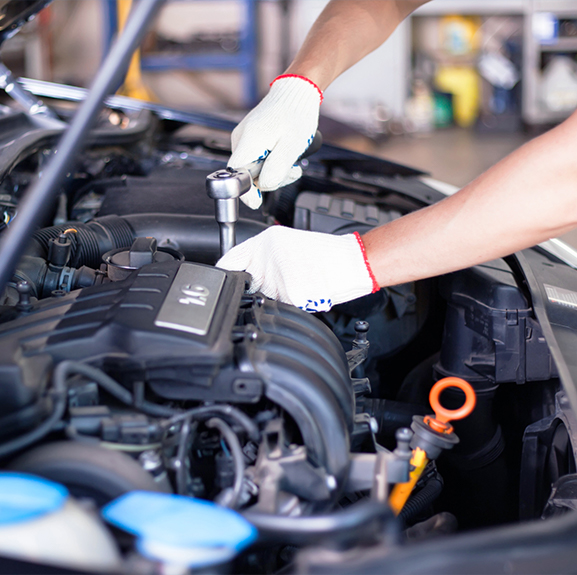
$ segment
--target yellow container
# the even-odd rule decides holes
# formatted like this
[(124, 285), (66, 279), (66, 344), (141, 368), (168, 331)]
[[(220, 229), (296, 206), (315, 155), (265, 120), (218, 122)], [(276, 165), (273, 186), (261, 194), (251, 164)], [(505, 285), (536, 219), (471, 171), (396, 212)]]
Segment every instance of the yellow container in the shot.
[(440, 66), (435, 77), (435, 83), (439, 90), (453, 94), (453, 106), (455, 122), (462, 127), (469, 127), (474, 123), (478, 115), (480, 104), (480, 93), (481, 85), (479, 76), (474, 68), (466, 66)]

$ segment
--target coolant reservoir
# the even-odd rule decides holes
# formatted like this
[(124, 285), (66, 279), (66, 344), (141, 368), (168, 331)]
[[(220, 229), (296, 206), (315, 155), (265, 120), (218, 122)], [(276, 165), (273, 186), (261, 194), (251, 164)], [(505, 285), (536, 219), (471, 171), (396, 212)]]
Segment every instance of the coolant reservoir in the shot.
[(87, 511), (71, 498), (64, 486), (35, 476), (17, 473), (0, 473), (0, 555), (28, 562), (52, 565), (63, 568), (103, 573), (110, 572), (118, 572), (121, 563), (120, 554), (113, 538), (97, 516)]
[(134, 491), (124, 495), (105, 506), (102, 511), (103, 517), (116, 527), (136, 536), (136, 547), (142, 556), (165, 565), (167, 570), (174, 573), (187, 572), (192, 569), (218, 569), (255, 541), (257, 537), (257, 530), (238, 513), (210, 502), (189, 497), (159, 493), (139, 491)]

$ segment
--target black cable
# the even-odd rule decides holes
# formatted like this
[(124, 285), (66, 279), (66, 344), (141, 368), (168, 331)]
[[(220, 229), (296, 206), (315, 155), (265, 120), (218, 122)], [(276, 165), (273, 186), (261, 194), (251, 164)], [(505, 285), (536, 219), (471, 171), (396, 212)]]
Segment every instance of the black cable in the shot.
[(146, 401), (142, 401), (141, 403), (137, 403), (133, 404), (136, 409), (148, 415), (156, 417), (170, 417), (178, 413), (178, 410), (165, 406), (159, 405)]
[(112, 93), (121, 82), (127, 70), (132, 54), (140, 43), (149, 24), (162, 4), (164, 0), (139, 0), (132, 11), (122, 34), (112, 47), (96, 77), (89, 93), (75, 115), (74, 119), (58, 144), (57, 153), (53, 156), (41, 178), (37, 179), (26, 192), (21, 202), (18, 216), (3, 235), (0, 241), (0, 292), (10, 280), (16, 265), (28, 242), (32, 233), (39, 223), (43, 213), (57, 194), (78, 153), (83, 149), (83, 145), (100, 112), (105, 97)]
[(82, 375), (94, 381), (114, 397), (124, 403), (146, 414), (158, 417), (171, 417), (163, 423), (165, 429), (186, 420), (204, 421), (216, 416), (229, 419), (241, 426), (247, 433), (250, 438), (258, 442), (260, 435), (257, 425), (245, 414), (236, 408), (229, 405), (217, 404), (197, 407), (180, 413), (171, 408), (150, 403), (143, 399), (143, 385), (135, 386), (137, 391), (134, 395), (100, 369), (77, 361), (65, 360), (59, 364), (60, 369), (57, 374), (65, 374), (66, 377), (73, 373)]
[(143, 400), (141, 392), (134, 395), (100, 369), (77, 361), (67, 360), (58, 365), (66, 364), (66, 374), (77, 373), (91, 379), (117, 399), (126, 404), (149, 415), (157, 417), (170, 417), (163, 424), (166, 429), (180, 422), (189, 417), (193, 420), (204, 421), (216, 415), (231, 420), (241, 426), (253, 440), (258, 442), (260, 435), (257, 425), (244, 413), (230, 405), (218, 404), (197, 407), (186, 411), (180, 412), (168, 407), (154, 404)]
[(260, 441), (260, 432), (257, 425), (245, 414), (236, 408), (226, 404), (214, 404), (197, 407), (175, 415), (163, 423), (166, 428), (167, 428), (181, 421), (189, 415), (194, 419), (201, 421), (207, 420), (214, 416), (218, 416), (223, 419), (231, 421), (241, 426), (252, 440), (256, 442)]
[(66, 364), (67, 375), (74, 373), (84, 376), (92, 380), (118, 400), (146, 414), (158, 417), (169, 417), (175, 415), (176, 411), (167, 407), (153, 404), (144, 400), (141, 394), (134, 395), (100, 369), (80, 362), (69, 360), (65, 360), (58, 365)]
[[(241, 426), (254, 441), (258, 441), (260, 435), (257, 425), (246, 415), (239, 410), (229, 405), (222, 405), (218, 404), (198, 407), (178, 414), (174, 409), (148, 402), (143, 399), (142, 388), (134, 395), (100, 369), (87, 364), (71, 360), (66, 360), (59, 363), (54, 371), (53, 378), (54, 389), (51, 393), (54, 397), (54, 406), (52, 414), (39, 426), (30, 432), (4, 444), (0, 445), (0, 458), (5, 457), (37, 441), (50, 432), (56, 423), (62, 419), (66, 407), (68, 379), (72, 374), (78, 374), (90, 379), (121, 402), (147, 414), (158, 417), (169, 417), (164, 423), (165, 430), (183, 421), (188, 422), (189, 431), (185, 435), (195, 430), (197, 423), (191, 426), (190, 421), (203, 421), (218, 416), (228, 419)], [(243, 465), (242, 452), (235, 434), (230, 427), (226, 426), (232, 436), (222, 427), (217, 427), (229, 445), (232, 453), (235, 449), (234, 443), (235, 439), (241, 454), (240, 460)], [(180, 461), (184, 465), (184, 454), (179, 453)], [(238, 471), (237, 464), (235, 460), (235, 467)]]
[(235, 475), (233, 486), (230, 496), (220, 502), (223, 506), (235, 509), (237, 508), (241, 497), (245, 470), (244, 458), (241, 446), (237, 436), (228, 424), (219, 418), (213, 417), (205, 423), (207, 427), (217, 429), (228, 446), (230, 450), (234, 463)]
[(145, 395), (145, 383), (142, 381), (138, 381), (133, 384), (133, 407), (139, 411), (155, 417), (171, 417), (178, 413), (178, 410), (165, 406), (158, 405), (147, 401), (144, 399)]
[(51, 393), (54, 398), (54, 405), (52, 413), (46, 420), (32, 431), (4, 444), (0, 445), (0, 458), (7, 456), (41, 439), (50, 432), (53, 428), (63, 417), (67, 402), (68, 377), (73, 374), (78, 374), (90, 378), (119, 400), (132, 405), (132, 394), (99, 369), (76, 361), (67, 360), (59, 363), (53, 372), (53, 389)]
[(55, 371), (55, 380), (58, 378), (66, 378), (73, 374), (77, 374), (82, 375), (94, 381), (114, 397), (124, 403), (129, 405), (133, 405), (133, 397), (131, 393), (100, 369), (80, 362), (69, 360), (65, 360), (58, 365)]
[(187, 489), (186, 458), (187, 447), (191, 434), (194, 433), (198, 424), (197, 423), (191, 424), (191, 418), (189, 417), (184, 419), (181, 427), (180, 434), (175, 462), (175, 474), (177, 490), (177, 493), (181, 495), (188, 495)]
[(422, 489), (410, 497), (405, 504), (398, 517), (405, 524), (409, 521), (428, 508), (439, 496), (443, 489), (443, 480), (438, 473), (436, 476), (431, 477)]

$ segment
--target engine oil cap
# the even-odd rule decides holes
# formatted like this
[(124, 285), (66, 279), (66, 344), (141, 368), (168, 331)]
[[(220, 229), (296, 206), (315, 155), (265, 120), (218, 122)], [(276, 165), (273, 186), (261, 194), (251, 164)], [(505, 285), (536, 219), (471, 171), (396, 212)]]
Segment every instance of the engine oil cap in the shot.
[(104, 519), (115, 526), (136, 536), (138, 551), (147, 558), (165, 563), (185, 565), (189, 567), (202, 567), (226, 562), (257, 539), (257, 530), (239, 514), (229, 509), (221, 507), (211, 502), (178, 495), (140, 491), (135, 491), (124, 495), (110, 503), (101, 510)]
[(137, 237), (130, 248), (120, 248), (114, 249), (105, 253), (102, 258), (107, 267), (107, 273), (109, 278), (113, 281), (121, 281), (127, 278), (133, 271), (154, 263), (160, 263), (174, 261), (184, 261), (184, 256), (176, 250), (170, 247), (158, 247), (156, 239), (151, 237)]
[(68, 491), (64, 486), (42, 478), (22, 473), (0, 472), (0, 525), (6, 525), (18, 523), (34, 519), (57, 511), (62, 508), (68, 497)]

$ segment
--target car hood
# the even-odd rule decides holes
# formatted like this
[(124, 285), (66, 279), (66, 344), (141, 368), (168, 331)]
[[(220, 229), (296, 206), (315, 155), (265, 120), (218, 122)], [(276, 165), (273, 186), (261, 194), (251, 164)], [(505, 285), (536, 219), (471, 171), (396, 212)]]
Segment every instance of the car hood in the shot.
[(53, 0), (9, 0), (0, 2), (0, 46), (7, 39), (12, 37), (21, 29), (23, 25), (32, 20), (36, 14)]

